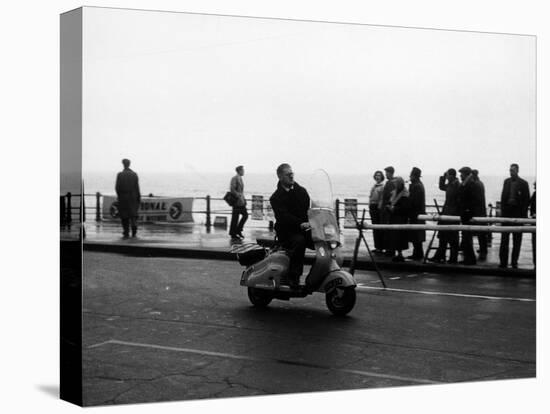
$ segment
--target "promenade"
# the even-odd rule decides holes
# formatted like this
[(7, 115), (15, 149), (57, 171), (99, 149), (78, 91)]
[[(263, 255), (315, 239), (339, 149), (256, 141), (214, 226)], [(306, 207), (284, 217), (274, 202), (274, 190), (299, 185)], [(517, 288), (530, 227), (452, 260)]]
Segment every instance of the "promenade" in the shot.
[[(230, 253), (231, 243), (225, 228), (211, 227), (209, 231), (203, 224), (160, 224), (146, 223), (139, 226), (138, 237), (122, 240), (120, 223), (113, 221), (85, 223), (84, 250), (128, 253), (139, 255), (165, 257), (182, 257), (221, 260), (235, 260), (235, 255)], [(518, 269), (502, 269), (498, 268), (500, 235), (494, 233), (486, 261), (479, 261), (475, 266), (454, 265), (408, 260), (404, 263), (395, 263), (383, 255), (374, 255), (376, 265), (382, 270), (408, 270), (416, 272), (455, 273), (464, 273), (480, 275), (492, 275), (526, 277), (535, 277), (535, 270), (533, 265), (531, 235), (524, 233)], [(250, 221), (244, 229), (245, 238), (243, 243), (254, 243), (259, 238), (273, 239), (274, 235), (264, 223)], [(356, 229), (342, 229), (342, 245), (346, 268), (350, 263), (358, 233)], [(374, 270), (374, 264), (364, 244), (361, 243), (356, 269)], [(77, 226), (61, 228), (61, 240), (77, 239), (80, 233)], [(373, 248), (372, 234), (369, 230), (364, 232), (371, 249)], [(427, 231), (424, 249), (428, 247), (433, 232)], [(311, 261), (314, 252), (306, 251), (306, 261)], [(412, 253), (412, 245), (410, 250), (403, 252), (405, 257)], [(474, 236), (474, 246), (477, 250), (477, 240)], [(437, 247), (437, 237), (434, 241), (434, 247)], [(430, 256), (435, 252), (431, 251)]]
[[(144, 224), (140, 226), (137, 238), (123, 239), (117, 222), (93, 222), (86, 225), (82, 263), (82, 320), (82, 360), (83, 402), (85, 406), (326, 391), (532, 378), (536, 376), (536, 281), (530, 259), (530, 238), (526, 236), (519, 269), (498, 269), (498, 235), (494, 235), (487, 261), (474, 266), (424, 264), (417, 262), (394, 263), (382, 256), (375, 257), (387, 286), (383, 286), (364, 245), (360, 249), (356, 277), (357, 304), (347, 318), (336, 318), (326, 308), (324, 295), (318, 294), (289, 301), (274, 301), (266, 310), (252, 307), (239, 280), (243, 268), (235, 259), (226, 230), (197, 224), (175, 225)], [(342, 238), (346, 269), (350, 263), (357, 234), (355, 229), (344, 229)], [(261, 238), (272, 238), (274, 233), (254, 222), (245, 229), (245, 243)], [(61, 240), (79, 240), (78, 225), (61, 232)], [(307, 262), (312, 263), (312, 253), (308, 251)], [(70, 283), (70, 273), (66, 273), (65, 283)]]

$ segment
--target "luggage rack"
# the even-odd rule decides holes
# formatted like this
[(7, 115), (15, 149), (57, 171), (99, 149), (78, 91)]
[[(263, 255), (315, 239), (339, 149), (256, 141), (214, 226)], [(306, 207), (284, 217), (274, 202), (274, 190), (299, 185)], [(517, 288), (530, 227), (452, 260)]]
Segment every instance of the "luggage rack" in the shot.
[(277, 246), (278, 245), (278, 241), (276, 239), (272, 238), (257, 238), (256, 241), (257, 241), (257, 245), (259, 245), (266, 248), (273, 248)]

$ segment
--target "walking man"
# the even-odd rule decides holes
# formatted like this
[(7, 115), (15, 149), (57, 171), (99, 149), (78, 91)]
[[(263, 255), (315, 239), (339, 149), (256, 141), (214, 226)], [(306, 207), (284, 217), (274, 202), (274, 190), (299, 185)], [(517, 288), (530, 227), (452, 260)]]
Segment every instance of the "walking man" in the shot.
[(138, 211), (141, 200), (141, 196), (139, 187), (138, 176), (134, 171), (130, 169), (130, 159), (123, 159), (122, 162), (124, 169), (120, 172), (117, 175), (115, 188), (118, 200), (118, 211), (121, 219), (123, 230), (123, 238), (125, 239), (129, 238), (130, 227), (132, 232), (132, 237), (136, 237), (137, 233), (137, 225)]
[[(529, 206), (530, 199), (530, 195), (528, 183), (519, 176), (519, 165), (514, 163), (510, 167), (510, 177), (504, 181), (501, 197), (501, 217), (526, 218)], [(501, 241), (499, 254), (500, 262), (499, 267), (506, 268), (508, 264), (508, 254), (510, 233), (501, 233)], [(513, 268), (518, 268), (518, 261), (522, 240), (522, 232), (513, 233), (513, 246), (511, 258), (511, 264)]]
[(246, 200), (244, 194), (244, 185), (242, 177), (244, 176), (244, 167), (240, 165), (235, 168), (236, 175), (231, 178), (230, 185), (230, 191), (236, 200), (232, 207), (232, 214), (229, 232), (229, 234), (234, 241), (244, 239), (244, 235), (242, 233), (243, 228), (248, 218), (248, 214), (246, 206)]

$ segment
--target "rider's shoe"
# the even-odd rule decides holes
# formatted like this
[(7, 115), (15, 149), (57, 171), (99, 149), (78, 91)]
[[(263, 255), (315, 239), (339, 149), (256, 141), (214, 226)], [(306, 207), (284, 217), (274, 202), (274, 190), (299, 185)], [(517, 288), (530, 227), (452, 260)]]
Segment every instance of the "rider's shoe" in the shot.
[(280, 285), (289, 287), (292, 289), (298, 289), (300, 286), (300, 276), (293, 276), (286, 274), (288, 275), (282, 275), (280, 279)]

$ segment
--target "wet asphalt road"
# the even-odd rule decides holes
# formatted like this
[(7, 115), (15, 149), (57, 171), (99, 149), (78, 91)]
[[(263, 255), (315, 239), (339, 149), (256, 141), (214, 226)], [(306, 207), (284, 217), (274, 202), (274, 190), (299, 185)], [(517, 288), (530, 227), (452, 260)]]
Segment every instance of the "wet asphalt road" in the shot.
[(536, 372), (535, 357), (535, 280), (479, 276), (422, 274), (383, 272), (388, 289), (383, 291), (378, 276), (371, 272), (358, 272), (357, 305), (348, 317), (338, 318), (331, 315), (321, 294), (288, 301), (274, 301), (266, 311), (253, 308), (239, 282), (242, 267), (236, 262), (187, 259), (135, 257), (109, 253), (84, 252), (83, 380), (85, 405), (111, 404), (369, 388), (534, 377)]

